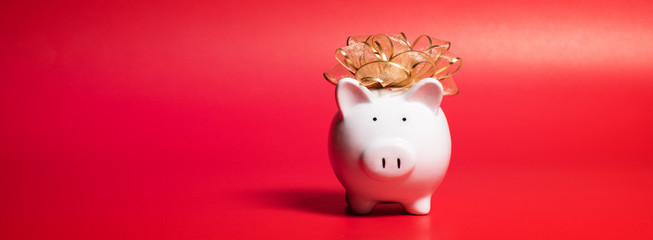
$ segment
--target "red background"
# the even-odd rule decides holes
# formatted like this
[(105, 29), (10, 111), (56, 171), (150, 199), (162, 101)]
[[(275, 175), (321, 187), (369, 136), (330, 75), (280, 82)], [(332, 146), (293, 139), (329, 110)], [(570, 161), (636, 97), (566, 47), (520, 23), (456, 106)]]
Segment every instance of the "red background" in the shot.
[[(653, 231), (653, 14), (652, 1), (423, 1), (328, 1), (240, 1), (110, 1), (99, 3), (84, 1), (5, 1), (0, 4), (0, 239), (253, 239), (285, 238), (294, 239), (653, 239)], [(334, 50), (344, 45), (347, 36), (402, 31), (412, 40), (422, 33), (453, 42), (452, 52), (463, 58), (463, 67), (454, 77), (462, 94), (443, 100), (453, 138), (453, 155), (449, 173), (434, 196), (432, 213), (427, 216), (406, 216), (398, 205), (379, 205), (372, 216), (348, 216), (342, 189), (331, 170), (325, 148), (330, 119), (336, 110), (333, 87), (320, 74), (335, 65)]]

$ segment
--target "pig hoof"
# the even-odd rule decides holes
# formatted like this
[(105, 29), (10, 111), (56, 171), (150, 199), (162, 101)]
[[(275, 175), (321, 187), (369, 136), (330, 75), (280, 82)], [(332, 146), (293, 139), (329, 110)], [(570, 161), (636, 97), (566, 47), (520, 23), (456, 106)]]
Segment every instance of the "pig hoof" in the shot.
[(363, 215), (371, 213), (376, 204), (376, 202), (367, 200), (351, 198), (350, 196), (349, 201), (349, 206), (353, 213), (360, 215)]
[(429, 214), (431, 206), (431, 198), (430, 196), (418, 200), (412, 203), (409, 203), (404, 205), (407, 212), (411, 214), (418, 215), (424, 215)]

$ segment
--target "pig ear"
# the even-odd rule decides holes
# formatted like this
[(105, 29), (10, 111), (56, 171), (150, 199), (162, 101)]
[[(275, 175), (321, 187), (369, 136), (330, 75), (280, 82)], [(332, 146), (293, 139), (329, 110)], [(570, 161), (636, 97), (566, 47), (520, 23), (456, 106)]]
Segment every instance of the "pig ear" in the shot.
[(362, 103), (366, 103), (371, 102), (371, 92), (365, 87), (360, 84), (357, 80), (350, 78), (342, 78), (338, 83), (336, 89), (336, 99), (341, 113), (343, 117), (348, 114), (351, 108), (356, 105)]
[(424, 104), (437, 114), (443, 97), (443, 88), (441, 84), (436, 79), (430, 78), (425, 78), (412, 87), (406, 95), (408, 101), (413, 101), (420, 102)]

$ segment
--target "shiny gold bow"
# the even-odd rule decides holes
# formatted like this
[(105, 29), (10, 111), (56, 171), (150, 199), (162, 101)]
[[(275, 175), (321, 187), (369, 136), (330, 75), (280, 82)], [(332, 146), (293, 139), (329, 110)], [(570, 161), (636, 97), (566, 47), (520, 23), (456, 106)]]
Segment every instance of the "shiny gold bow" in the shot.
[(336, 50), (335, 57), (340, 64), (323, 74), (328, 81), (335, 84), (342, 78), (347, 77), (357, 79), (363, 85), (369, 88), (388, 88), (392, 90), (399, 90), (409, 88), (424, 78), (434, 78), (440, 81), (444, 88), (444, 96), (452, 96), (458, 94), (458, 90), (451, 76), (460, 69), (462, 60), (448, 51), (452, 43), (423, 35), (419, 36), (411, 45), (403, 32), (397, 35), (378, 34), (367, 36), (355, 36), (347, 38), (347, 46)]

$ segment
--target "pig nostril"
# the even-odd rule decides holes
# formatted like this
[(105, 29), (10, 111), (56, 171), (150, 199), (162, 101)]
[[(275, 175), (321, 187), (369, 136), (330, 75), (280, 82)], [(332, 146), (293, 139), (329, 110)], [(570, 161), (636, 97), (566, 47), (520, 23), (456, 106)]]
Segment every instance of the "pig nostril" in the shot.
[(402, 117), (402, 121), (405, 121), (403, 122), (407, 121), (407, 119), (405, 116), (403, 119)]
[(397, 165), (399, 169), (401, 165), (401, 162), (399, 158), (397, 158)]
[(382, 158), (382, 167), (385, 168), (385, 163), (386, 165), (385, 159), (386, 158)]
[(377, 121), (377, 118), (375, 117), (373, 117), (373, 121)]

